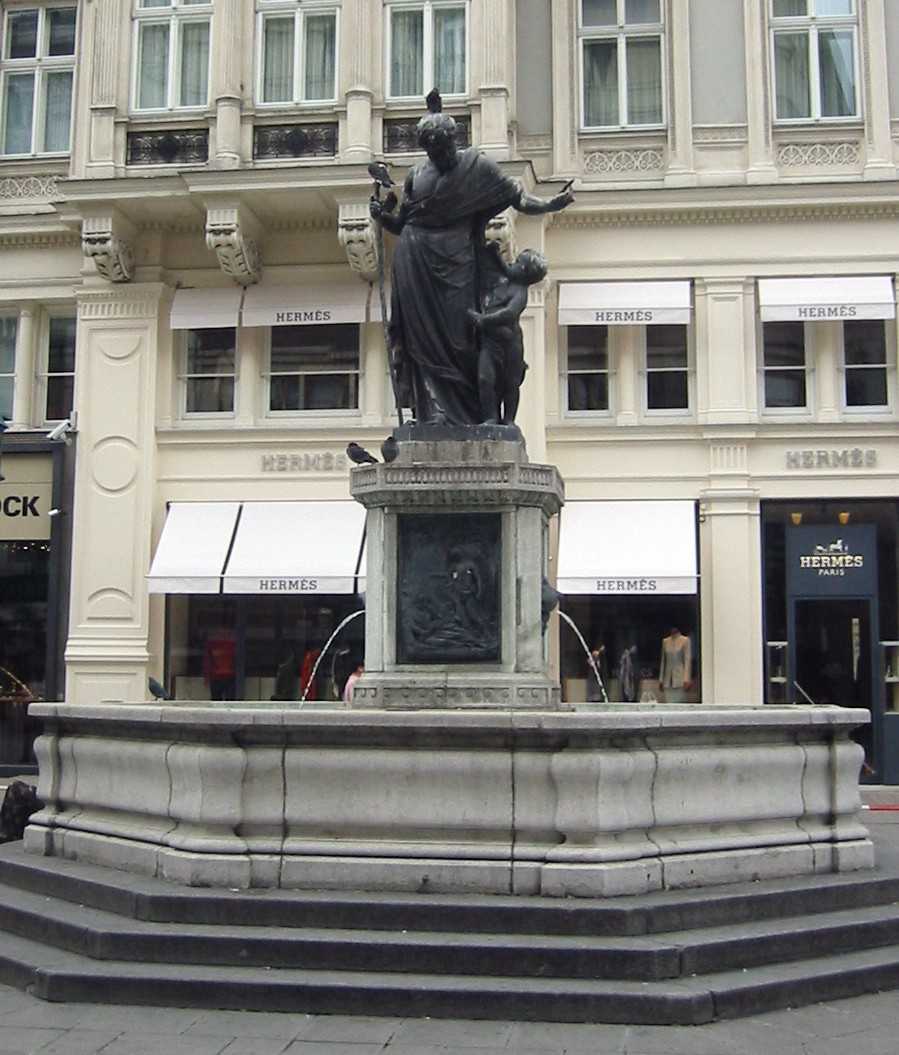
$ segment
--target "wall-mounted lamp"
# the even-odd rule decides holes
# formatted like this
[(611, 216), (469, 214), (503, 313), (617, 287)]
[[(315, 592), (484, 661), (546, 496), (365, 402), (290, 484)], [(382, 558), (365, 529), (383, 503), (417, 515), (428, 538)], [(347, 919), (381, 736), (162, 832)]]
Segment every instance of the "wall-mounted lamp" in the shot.
[(797, 526), (801, 525), (803, 517), (803, 513), (799, 512), (794, 512), (790, 514), (790, 519), (793, 525)]
[(838, 513), (838, 520), (840, 524), (844, 526), (848, 524), (851, 518), (851, 513), (847, 511), (842, 511)]

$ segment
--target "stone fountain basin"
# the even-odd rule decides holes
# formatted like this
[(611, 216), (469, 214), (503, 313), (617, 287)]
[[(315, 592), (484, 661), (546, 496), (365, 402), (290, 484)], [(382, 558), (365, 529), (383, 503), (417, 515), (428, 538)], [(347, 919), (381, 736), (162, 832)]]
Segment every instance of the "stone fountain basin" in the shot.
[(36, 744), (44, 809), (32, 816), (24, 838), (27, 852), (77, 859), (186, 884), (234, 888), (263, 887), (606, 896), (769, 878), (872, 868), (873, 847), (861, 822), (858, 777), (863, 754), (849, 734), (870, 719), (867, 711), (827, 706), (614, 705), (579, 712), (394, 710), (383, 711), (236, 703), (80, 706), (42, 703), (30, 708), (46, 729)]

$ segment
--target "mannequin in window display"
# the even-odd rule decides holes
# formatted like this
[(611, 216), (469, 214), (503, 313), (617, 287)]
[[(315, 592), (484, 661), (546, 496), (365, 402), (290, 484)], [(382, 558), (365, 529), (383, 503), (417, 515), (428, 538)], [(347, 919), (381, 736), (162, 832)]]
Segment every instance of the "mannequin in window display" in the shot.
[(638, 650), (636, 645), (632, 645), (624, 649), (619, 660), (618, 673), (620, 698), (620, 702), (636, 702), (637, 694), (639, 685), (637, 664)]
[(659, 686), (667, 703), (686, 703), (686, 695), (692, 684), (691, 678), (692, 660), (690, 639), (676, 627), (672, 627), (668, 635), (662, 641), (659, 677)]
[(235, 678), (236, 644), (233, 632), (228, 628), (221, 627), (211, 631), (206, 641), (203, 660), (203, 675), (209, 687), (210, 699), (219, 701), (233, 699), (235, 695)]

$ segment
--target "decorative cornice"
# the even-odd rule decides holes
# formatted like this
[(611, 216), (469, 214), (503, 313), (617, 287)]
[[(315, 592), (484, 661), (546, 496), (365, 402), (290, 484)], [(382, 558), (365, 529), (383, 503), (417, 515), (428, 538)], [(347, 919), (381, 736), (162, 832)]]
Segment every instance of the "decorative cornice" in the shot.
[(93, 259), (98, 273), (104, 278), (113, 283), (129, 282), (133, 278), (134, 266), (133, 244), (134, 226), (113, 210), (107, 213), (84, 217), (82, 224), (82, 246), (84, 254), (87, 258)]
[(614, 176), (625, 174), (643, 174), (648, 173), (657, 174), (665, 170), (665, 151), (660, 148), (652, 147), (650, 148), (602, 150), (586, 153), (584, 157), (584, 171), (589, 175)]
[(166, 287), (156, 284), (100, 289), (81, 289), (76, 292), (79, 318), (83, 320), (104, 319), (147, 319), (154, 318), (158, 315), (160, 299)]
[(258, 282), (261, 277), (262, 266), (261, 255), (256, 239), (261, 226), (246, 206), (212, 206), (207, 211), (206, 230), (206, 244), (217, 256), (222, 271), (241, 285), (249, 285)]
[(839, 141), (805, 142), (781, 142), (776, 149), (776, 164), (780, 167), (818, 167), (841, 166), (858, 166), (861, 159), (861, 144), (857, 141)]
[(34, 175), (13, 175), (0, 177), (0, 206), (7, 201), (50, 201), (58, 196), (57, 182), (58, 176), (50, 174), (38, 174)]
[(45, 249), (74, 248), (82, 244), (79, 235), (66, 231), (41, 232), (37, 231), (26, 231), (4, 232), (0, 229), (0, 248), (24, 248)]
[(346, 253), (351, 270), (366, 282), (374, 282), (378, 276), (378, 263), (375, 228), (370, 216), (367, 203), (343, 203), (339, 205), (338, 228), (338, 238)]

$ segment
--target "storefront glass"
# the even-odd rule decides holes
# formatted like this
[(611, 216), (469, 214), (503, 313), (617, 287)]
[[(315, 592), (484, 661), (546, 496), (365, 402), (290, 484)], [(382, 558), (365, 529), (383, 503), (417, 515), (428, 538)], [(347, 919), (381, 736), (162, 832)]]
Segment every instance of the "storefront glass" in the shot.
[[(308, 682), (314, 664), (332, 632), (345, 617), (361, 609), (359, 599), (350, 595), (321, 595), (314, 596), (202, 595), (171, 595), (167, 602), (167, 688), (178, 700), (260, 700), (299, 701)], [(360, 616), (346, 625), (322, 659), (307, 700), (340, 700), (347, 676), (364, 656), (364, 619)]]

